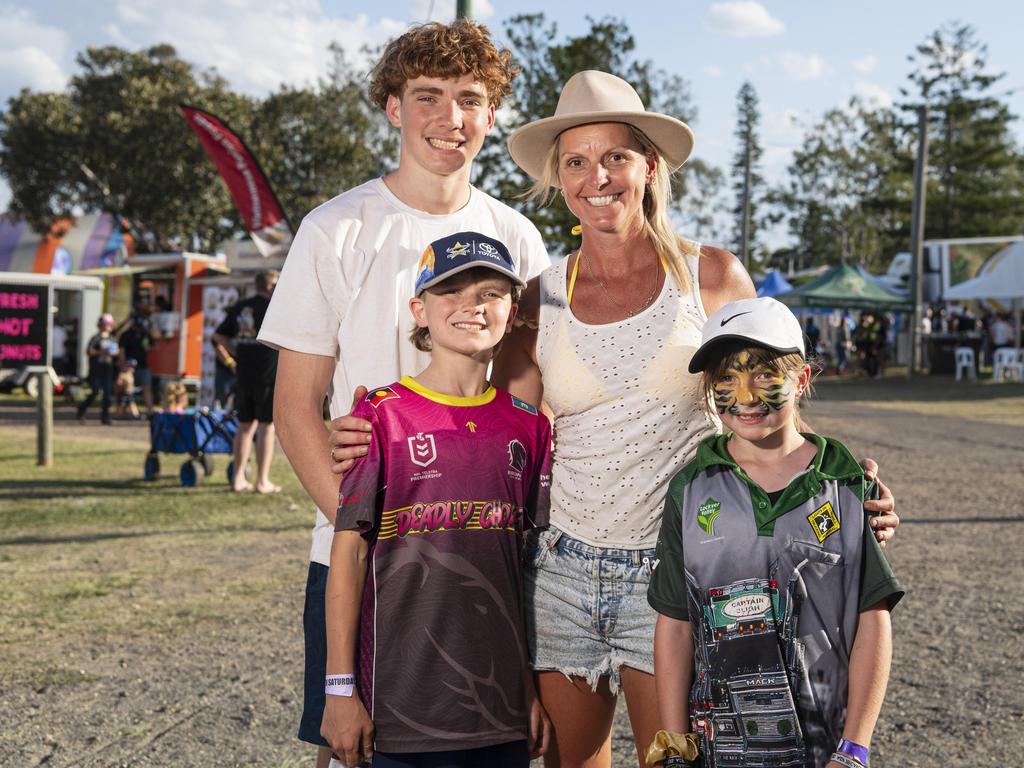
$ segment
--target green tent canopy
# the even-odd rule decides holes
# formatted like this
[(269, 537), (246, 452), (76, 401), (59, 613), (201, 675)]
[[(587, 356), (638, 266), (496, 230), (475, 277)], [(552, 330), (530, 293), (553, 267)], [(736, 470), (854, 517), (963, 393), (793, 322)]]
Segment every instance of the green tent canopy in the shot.
[(846, 266), (836, 266), (817, 278), (795, 289), (775, 297), (791, 308), (850, 309), (891, 311), (912, 311), (913, 305), (912, 300), (889, 290), (852, 267)]

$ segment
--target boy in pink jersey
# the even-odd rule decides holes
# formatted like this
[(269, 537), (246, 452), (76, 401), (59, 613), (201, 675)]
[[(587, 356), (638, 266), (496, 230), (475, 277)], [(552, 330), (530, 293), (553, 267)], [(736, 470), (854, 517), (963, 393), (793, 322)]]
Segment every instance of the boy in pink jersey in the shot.
[(369, 454), (358, 460), (341, 484), (327, 591), (327, 701), (321, 732), (344, 763), (428, 768), (525, 766), (547, 746), (547, 720), (535, 696), (527, 658), (520, 559), (523, 531), (547, 525), (550, 477), (550, 423), (535, 408), (488, 384), (487, 365), (512, 323), (523, 284), (503, 243), (475, 232), (462, 232), (431, 243), (422, 257), (411, 308), (416, 324), (412, 343), (431, 352), (431, 362), (419, 375), (371, 390), (353, 413), (371, 423), (374, 436)]

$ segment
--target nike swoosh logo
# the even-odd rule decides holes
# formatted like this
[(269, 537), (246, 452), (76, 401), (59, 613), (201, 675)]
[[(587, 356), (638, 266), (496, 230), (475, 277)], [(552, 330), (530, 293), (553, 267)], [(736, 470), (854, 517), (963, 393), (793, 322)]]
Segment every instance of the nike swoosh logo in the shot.
[(752, 312), (750, 310), (745, 312), (737, 313), (721, 321), (720, 326), (723, 327), (729, 322), (733, 319), (742, 315), (749, 314)]

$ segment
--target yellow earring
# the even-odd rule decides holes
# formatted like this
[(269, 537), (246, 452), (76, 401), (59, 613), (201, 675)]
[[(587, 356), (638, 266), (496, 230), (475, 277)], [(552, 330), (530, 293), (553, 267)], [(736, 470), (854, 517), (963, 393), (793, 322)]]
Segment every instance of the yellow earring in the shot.
[(571, 228), (571, 234), (575, 236), (581, 235), (582, 231), (582, 227), (579, 223)]

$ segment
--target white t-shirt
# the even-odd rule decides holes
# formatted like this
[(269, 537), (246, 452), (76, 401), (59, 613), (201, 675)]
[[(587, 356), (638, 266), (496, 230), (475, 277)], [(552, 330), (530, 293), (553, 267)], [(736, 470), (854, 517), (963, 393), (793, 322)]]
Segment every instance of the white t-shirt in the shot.
[[(341, 194), (310, 212), (303, 220), (293, 242), (258, 337), (263, 342), (276, 348), (334, 357), (337, 362), (329, 395), (332, 418), (349, 413), (355, 386), (380, 386), (420, 372), (430, 361), (429, 353), (417, 351), (408, 338), (414, 324), (407, 304), (413, 293), (418, 262), (425, 248), (434, 240), (462, 231), (476, 231), (500, 240), (506, 245), (524, 280), (535, 276), (548, 266), (549, 260), (539, 232), (523, 215), (473, 187), (468, 204), (455, 213), (442, 215), (427, 214), (401, 202), (379, 178)], [(333, 526), (318, 509), (310, 560), (329, 565)]]

